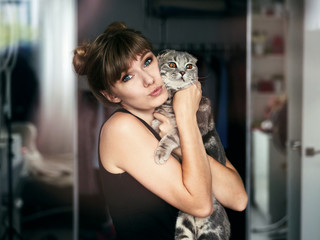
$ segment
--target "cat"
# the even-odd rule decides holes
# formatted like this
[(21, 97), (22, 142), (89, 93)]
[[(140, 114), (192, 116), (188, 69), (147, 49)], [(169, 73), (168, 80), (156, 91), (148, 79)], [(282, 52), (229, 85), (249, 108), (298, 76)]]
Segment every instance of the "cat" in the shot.
[[(180, 146), (179, 136), (172, 105), (174, 93), (191, 85), (198, 81), (198, 76), (197, 59), (189, 53), (172, 50), (165, 50), (157, 56), (161, 76), (168, 91), (169, 96), (166, 102), (156, 109), (156, 111), (168, 117), (173, 127), (174, 128), (162, 138), (159, 143), (155, 153), (155, 161), (159, 164), (164, 164), (171, 154), (175, 156), (171, 151)], [(177, 219), (175, 233), (175, 240), (186, 239), (226, 240), (230, 238), (230, 223), (226, 212), (223, 206), (213, 197), (213, 203), (214, 211), (211, 216), (204, 218), (194, 217), (184, 212), (180, 211)], [(197, 121), (203, 140), (206, 151), (212, 157), (224, 165), (226, 164), (226, 155), (218, 134), (216, 130), (210, 100), (202, 95), (197, 113)], [(156, 119), (151, 124), (155, 131), (159, 132), (159, 126), (161, 122)]]

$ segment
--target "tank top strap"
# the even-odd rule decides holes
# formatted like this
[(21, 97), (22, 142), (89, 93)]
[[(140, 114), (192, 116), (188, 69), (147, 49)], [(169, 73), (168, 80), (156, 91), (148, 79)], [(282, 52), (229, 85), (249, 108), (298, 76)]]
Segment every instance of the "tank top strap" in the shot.
[(130, 114), (134, 116), (135, 117), (145, 125), (149, 130), (157, 139), (158, 140), (160, 141), (161, 139), (160, 135), (146, 122), (142, 119), (135, 115), (129, 111), (123, 108), (118, 108), (120, 109), (115, 110), (113, 114), (117, 112), (129, 113)]

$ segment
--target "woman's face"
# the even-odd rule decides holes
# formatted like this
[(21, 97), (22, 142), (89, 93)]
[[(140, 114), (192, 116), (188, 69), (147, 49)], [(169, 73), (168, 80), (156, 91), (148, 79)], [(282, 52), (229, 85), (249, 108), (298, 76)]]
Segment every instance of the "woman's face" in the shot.
[(138, 55), (136, 60), (133, 60), (128, 70), (121, 74), (121, 78), (117, 81), (112, 89), (113, 95), (111, 101), (116, 102), (120, 102), (122, 106), (128, 110), (133, 112), (142, 111), (153, 112), (155, 108), (159, 106), (165, 102), (168, 98), (168, 94), (160, 75), (160, 73), (157, 59), (151, 51), (146, 51), (142, 55)]

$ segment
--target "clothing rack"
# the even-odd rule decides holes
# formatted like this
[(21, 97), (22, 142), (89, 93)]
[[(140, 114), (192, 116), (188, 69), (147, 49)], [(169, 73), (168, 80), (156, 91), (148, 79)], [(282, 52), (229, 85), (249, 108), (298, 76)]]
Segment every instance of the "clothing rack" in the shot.
[(220, 59), (223, 59), (227, 61), (233, 56), (241, 54), (245, 54), (246, 50), (245, 51), (245, 46), (241, 46), (240, 44), (236, 44), (214, 43), (188, 43), (184, 44), (182, 43), (178, 44), (172, 43), (162, 43), (158, 44), (154, 44), (155, 53), (156, 55), (162, 51), (166, 49), (174, 49), (178, 51), (185, 51), (191, 53), (191, 54), (201, 56), (205, 58), (205, 59), (209, 59), (214, 56)]
[(245, 51), (245, 47), (239, 44), (235, 44), (215, 43), (157, 43), (159, 44), (154, 44), (154, 48), (158, 51), (160, 51), (166, 49), (174, 49), (180, 51), (187, 51), (192, 52), (203, 53), (218, 54), (243, 52)]

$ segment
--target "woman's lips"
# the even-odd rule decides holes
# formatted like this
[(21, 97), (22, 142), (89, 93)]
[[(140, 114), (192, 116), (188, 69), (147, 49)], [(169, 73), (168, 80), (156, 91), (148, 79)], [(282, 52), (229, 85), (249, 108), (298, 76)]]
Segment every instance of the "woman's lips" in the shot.
[(161, 94), (162, 90), (162, 86), (158, 87), (152, 91), (149, 95), (155, 97), (155, 96), (159, 96)]

